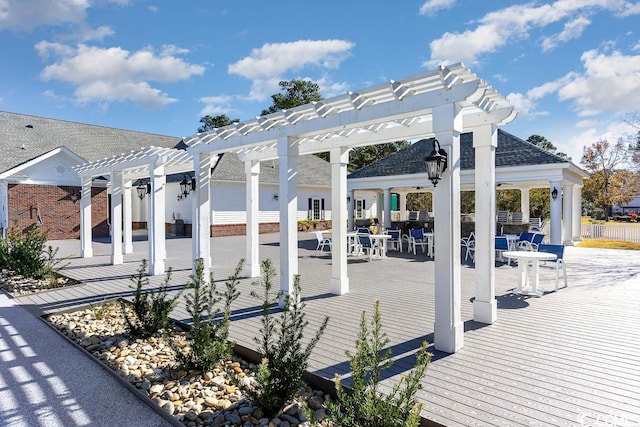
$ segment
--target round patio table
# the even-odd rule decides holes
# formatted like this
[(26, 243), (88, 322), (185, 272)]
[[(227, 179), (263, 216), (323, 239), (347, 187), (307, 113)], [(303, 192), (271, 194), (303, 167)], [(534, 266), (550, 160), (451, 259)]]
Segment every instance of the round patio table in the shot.
[(556, 255), (551, 253), (528, 251), (506, 251), (502, 253), (503, 257), (515, 259), (518, 261), (519, 277), (518, 287), (515, 292), (517, 294), (534, 296), (538, 297), (542, 296), (544, 290), (539, 287), (539, 276), (538, 272), (539, 266), (539, 261), (553, 261), (557, 259)]

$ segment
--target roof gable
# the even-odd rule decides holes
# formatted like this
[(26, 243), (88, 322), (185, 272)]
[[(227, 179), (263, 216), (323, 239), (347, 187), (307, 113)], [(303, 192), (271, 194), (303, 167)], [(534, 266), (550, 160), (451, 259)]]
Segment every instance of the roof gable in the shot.
[[(424, 158), (429, 155), (433, 147), (433, 138), (418, 141), (412, 145), (351, 173), (347, 178), (359, 178), (398, 175), (407, 175), (425, 172)], [(523, 140), (499, 128), (498, 133), (498, 140), (495, 155), (496, 167), (505, 167), (557, 163), (570, 163), (570, 162), (533, 144)], [(473, 133), (465, 133), (460, 135), (461, 170), (472, 170), (475, 166), (475, 151), (473, 145)]]

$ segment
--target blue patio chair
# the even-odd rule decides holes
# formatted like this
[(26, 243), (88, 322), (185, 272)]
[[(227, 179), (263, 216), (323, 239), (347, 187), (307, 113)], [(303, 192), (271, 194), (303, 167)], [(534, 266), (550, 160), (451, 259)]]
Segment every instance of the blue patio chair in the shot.
[(375, 256), (382, 257), (382, 249), (377, 243), (372, 240), (369, 233), (357, 233), (358, 241), (358, 249), (357, 254), (364, 253), (368, 256), (370, 262)]
[(402, 240), (400, 234), (400, 230), (395, 227), (389, 227), (384, 231), (390, 236), (387, 243), (390, 249), (398, 250), (402, 253)]
[(413, 251), (413, 254), (416, 255), (416, 246), (420, 246), (425, 254), (426, 253), (426, 249), (428, 242), (424, 235), (424, 232), (422, 228), (417, 229), (409, 229), (409, 235), (404, 237), (408, 242), (408, 251)]
[(539, 233), (534, 233), (534, 235), (531, 242), (531, 246), (533, 251), (539, 251), (539, 247), (542, 243), (545, 237), (545, 234)]
[(558, 258), (554, 261), (545, 261), (548, 262), (555, 262), (555, 267), (556, 273), (555, 288), (556, 292), (559, 288), (559, 281), (560, 267), (563, 271), (564, 287), (567, 287), (567, 280), (566, 265), (563, 259), (564, 249), (564, 245), (540, 244), (538, 247), (538, 252), (543, 252), (555, 254)]
[[(500, 261), (503, 261), (503, 258), (502, 253), (509, 250), (508, 239), (504, 236), (495, 236), (495, 249), (497, 256)], [(511, 259), (507, 258), (508, 265), (510, 265)]]
[(357, 233), (360, 234), (373, 234), (372, 230), (370, 228), (362, 227), (358, 227), (357, 229)]
[(517, 241), (515, 246), (517, 250), (525, 250), (530, 251), (532, 250), (531, 243), (533, 239), (534, 235), (534, 233), (528, 232), (521, 232), (520, 236)]

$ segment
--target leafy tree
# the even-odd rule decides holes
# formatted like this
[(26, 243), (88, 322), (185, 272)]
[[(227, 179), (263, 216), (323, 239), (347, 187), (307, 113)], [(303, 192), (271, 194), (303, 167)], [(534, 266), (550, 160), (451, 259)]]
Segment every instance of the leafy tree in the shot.
[(565, 153), (557, 151), (557, 147), (551, 142), (544, 137), (536, 134), (534, 134), (528, 137), (527, 141), (535, 145), (569, 161), (572, 159)]
[(199, 122), (203, 124), (197, 130), (199, 133), (208, 131), (217, 128), (226, 126), (232, 123), (239, 122), (239, 119), (231, 119), (224, 114), (215, 116), (207, 115), (201, 118)]
[(600, 140), (594, 143), (589, 147), (584, 147), (581, 163), (590, 174), (584, 185), (583, 196), (593, 207), (601, 209), (604, 213), (606, 219), (611, 213), (612, 206), (627, 203), (635, 197), (640, 190), (640, 182), (638, 176), (623, 168), (628, 165), (629, 154), (621, 138), (613, 146), (606, 140)]
[(273, 103), (269, 108), (263, 110), (261, 115), (265, 115), (302, 105), (315, 101), (320, 101), (322, 98), (319, 92), (319, 86), (314, 82), (294, 79), (290, 81), (281, 81), (279, 85), (282, 91), (271, 96)]

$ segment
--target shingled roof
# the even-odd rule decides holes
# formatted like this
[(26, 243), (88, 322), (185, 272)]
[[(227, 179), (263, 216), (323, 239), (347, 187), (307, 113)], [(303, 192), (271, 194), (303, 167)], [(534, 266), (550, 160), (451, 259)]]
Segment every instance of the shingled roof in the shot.
[[(418, 141), (410, 146), (349, 174), (348, 178), (360, 178), (425, 173), (424, 159), (432, 150), (433, 138)], [(500, 129), (498, 129), (498, 140), (495, 155), (495, 167), (518, 166), (557, 163), (569, 163), (569, 161)], [(473, 170), (475, 166), (475, 154), (473, 146), (473, 133), (465, 133), (460, 135), (461, 170)]]
[[(314, 155), (303, 155), (298, 158), (298, 176), (297, 174), (298, 185), (313, 186), (331, 186), (331, 176), (330, 163)], [(232, 181), (245, 182), (246, 180), (244, 165), (235, 153), (224, 153), (212, 172), (212, 179), (222, 181)], [(279, 164), (278, 160), (268, 160), (261, 162), (259, 180), (262, 183), (266, 183), (279, 184)]]
[(0, 137), (2, 142), (3, 152), (0, 158), (0, 173), (4, 172), (51, 151), (59, 147), (65, 147), (87, 161), (94, 161), (114, 155), (147, 146), (173, 148), (182, 140), (177, 137), (167, 136), (86, 124), (14, 113), (0, 111)]

